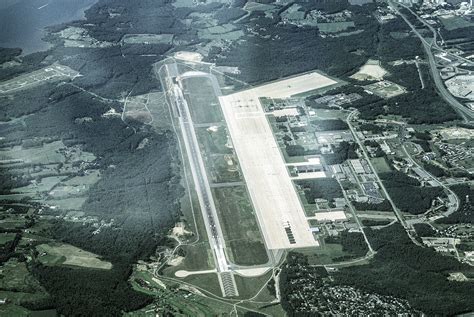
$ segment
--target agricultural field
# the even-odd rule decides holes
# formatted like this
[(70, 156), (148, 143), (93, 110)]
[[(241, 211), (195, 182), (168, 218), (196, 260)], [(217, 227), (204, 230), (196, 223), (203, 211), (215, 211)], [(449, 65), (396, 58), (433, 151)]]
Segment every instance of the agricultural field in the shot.
[[(0, 233), (0, 246), (2, 246), (14, 240), (16, 236), (16, 233), (2, 233), (4, 232)], [(0, 225), (2, 224), (1, 222)]]
[(89, 35), (88, 31), (84, 28), (70, 26), (64, 29), (57, 33), (55, 33), (60, 39), (64, 41), (64, 46), (67, 47), (95, 48), (108, 47), (112, 46), (113, 44), (109, 42), (102, 41), (98, 41), (98, 40)]
[(260, 232), (255, 213), (246, 190), (245, 186), (234, 186), (230, 187), (224, 187), (214, 188), (213, 191), (225, 239), (231, 252), (234, 263), (244, 265), (265, 264), (268, 259)]
[(39, 253), (39, 261), (45, 265), (55, 265), (74, 266), (99, 269), (112, 269), (112, 263), (102, 260), (96, 255), (78, 248), (71, 245), (55, 243), (53, 244), (42, 244), (37, 246), (36, 248)]
[(244, 32), (231, 24), (225, 24), (217, 26), (212, 26), (208, 28), (198, 30), (198, 34), (199, 38), (209, 40), (213, 40), (218, 39), (216, 40), (224, 39), (233, 41), (237, 40), (244, 35)]
[[(24, 304), (38, 300), (45, 299), (47, 296), (45, 289), (41, 286), (39, 282), (28, 270), (25, 262), (20, 262), (15, 259), (11, 259), (2, 265), (2, 273), (0, 276), (0, 298), (4, 298), (8, 299), (10, 303), (18, 305), (23, 303)], [(7, 307), (8, 311), (18, 311), (18, 308), (12, 307)], [(2, 310), (4, 305), (0, 305), (0, 315), (2, 315)], [(7, 316), (17, 316), (15, 315), (4, 315)]]
[(123, 37), (122, 42), (128, 44), (172, 44), (174, 36), (174, 34), (127, 34)]

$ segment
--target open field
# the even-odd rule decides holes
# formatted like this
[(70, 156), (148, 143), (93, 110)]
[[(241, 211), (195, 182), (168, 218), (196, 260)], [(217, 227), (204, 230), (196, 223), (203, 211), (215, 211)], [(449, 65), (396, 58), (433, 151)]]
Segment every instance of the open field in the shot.
[(214, 188), (213, 192), (215, 199), (220, 221), (221, 222), (226, 243), (230, 249), (234, 263), (244, 265), (265, 264), (268, 259), (259, 229), (255, 213), (253, 209), (245, 187), (243, 186)]
[(194, 124), (212, 123), (224, 121), (219, 105), (219, 101), (216, 97), (212, 82), (209, 78), (200, 76), (201, 77), (189, 77), (182, 79), (183, 87), (183, 93), (188, 103), (192, 119)]
[(63, 80), (68, 79), (75, 77), (80, 74), (69, 67), (58, 64), (54, 64), (44, 68), (30, 73), (24, 74), (10, 80), (0, 83), (0, 93), (8, 93), (27, 88), (40, 84), (44, 82), (51, 82)]
[(173, 34), (127, 34), (122, 38), (123, 43), (130, 44), (171, 44), (173, 40), (174, 36)]
[(248, 96), (252, 96), (256, 98), (260, 97), (279, 98), (287, 98), (291, 96), (300, 94), (322, 88), (337, 84), (338, 82), (315, 71), (310, 73), (309, 73), (284, 79), (259, 86), (253, 88), (245, 91)]
[(395, 83), (388, 81), (380, 81), (363, 87), (368, 91), (369, 91), (378, 96), (385, 99), (391, 98), (405, 93), (407, 90), (403, 87)]
[(198, 140), (200, 144), (202, 151), (209, 154), (232, 154), (232, 150), (231, 147), (227, 146), (229, 143), (227, 132), (225, 127), (221, 126), (215, 126), (207, 128), (204, 127), (200, 128), (195, 128)]
[(278, 146), (259, 100), (261, 96), (278, 97), (284, 97), (320, 86), (329, 85), (335, 82), (317, 73), (311, 73), (225, 96), (220, 98), (221, 104), (228, 127), (248, 188), (266, 244), (268, 249), (278, 249), (317, 246), (318, 242), (314, 239), (306, 220), (304, 212), (290, 178)]
[(320, 32), (325, 33), (335, 33), (343, 31), (351, 27), (354, 27), (355, 25), (353, 21), (342, 21), (340, 22), (339, 22), (317, 23), (317, 26)]
[(16, 236), (16, 233), (0, 233), (0, 246), (5, 244), (9, 242), (14, 240)]
[[(36, 300), (44, 300), (47, 296), (46, 290), (41, 286), (39, 282), (28, 270), (25, 262), (19, 262), (15, 259), (11, 259), (2, 265), (2, 278), (0, 278), (0, 298), (4, 298), (13, 304), (18, 304), (30, 302), (34, 302)], [(13, 314), (9, 315), (8, 313), (18, 311), (18, 308), (13, 307), (3, 310), (5, 305), (0, 305), (0, 316), (22, 316), (21, 314), (17, 315)], [(5, 311), (9, 312), (4, 314)]]
[(448, 15), (450, 16), (446, 15), (444, 16), (440, 16), (439, 19), (447, 30), (456, 30), (454, 29), (469, 27), (474, 25), (474, 23), (470, 22), (462, 17), (460, 16)]
[(101, 260), (98, 256), (90, 252), (85, 251), (71, 245), (63, 244), (41, 244), (36, 247), (39, 254), (39, 260), (46, 265), (65, 265), (76, 266), (100, 269), (111, 269), (112, 265), (110, 262)]
[(371, 159), (371, 162), (378, 174), (379, 173), (389, 172), (392, 170), (390, 166), (384, 157), (377, 157)]
[(376, 60), (368, 60), (367, 63), (360, 68), (359, 71), (352, 75), (351, 78), (364, 81), (365, 80), (381, 80), (388, 73), (385, 69), (380, 66), (380, 62)]
[[(188, 316), (210, 316), (214, 315), (225, 316), (232, 310), (232, 305), (216, 301), (206, 297), (193, 293), (193, 289), (184, 285), (180, 285), (172, 282), (164, 281), (159, 281), (148, 272), (135, 270), (132, 276), (132, 284), (133, 288), (140, 291), (153, 296), (157, 297), (157, 302), (137, 311), (126, 313), (123, 315), (128, 317), (143, 316), (151, 316), (155, 317), (158, 314), (153, 310), (167, 306), (179, 311), (181, 315)], [(141, 285), (136, 281), (142, 281)], [(164, 289), (163, 285), (167, 286)]]
[(133, 96), (126, 99), (122, 115), (122, 120), (125, 122), (137, 121), (146, 124), (150, 124), (153, 122), (153, 118), (148, 108), (148, 104), (150, 100), (149, 94), (145, 94), (143, 95)]
[(232, 155), (213, 155), (212, 157), (208, 158), (208, 162), (206, 162), (209, 167), (210, 180), (214, 183), (237, 182), (243, 180), (240, 174), (236, 158)]

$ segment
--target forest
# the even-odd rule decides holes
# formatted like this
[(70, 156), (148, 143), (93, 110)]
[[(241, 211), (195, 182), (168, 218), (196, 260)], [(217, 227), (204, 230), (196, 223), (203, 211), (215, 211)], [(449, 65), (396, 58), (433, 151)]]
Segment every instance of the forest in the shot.
[(429, 248), (416, 246), (409, 238), (401, 225), (396, 223), (388, 227), (380, 230), (366, 229), (366, 233), (373, 247), (377, 252), (374, 257), (368, 265), (355, 266), (339, 270), (334, 276), (336, 282), (342, 285), (351, 285), (372, 292), (404, 298), (416, 309), (430, 315), (454, 315), (474, 311), (474, 303), (471, 299), (474, 292), (474, 282), (456, 282), (447, 280), (448, 272), (473, 271), (467, 264), (462, 264), (454, 258), (442, 255)]
[(297, 185), (303, 188), (306, 199), (308, 203), (313, 204), (315, 203), (315, 199), (325, 199), (331, 202), (333, 199), (343, 197), (342, 189), (336, 179), (330, 178), (319, 178), (321, 179), (301, 180), (296, 181)]
[(417, 180), (399, 171), (394, 171), (390, 172), (380, 173), (379, 175), (396, 206), (401, 210), (413, 214), (420, 214), (426, 212), (431, 206), (432, 200), (439, 196), (443, 196), (444, 194), (442, 189), (438, 187), (422, 187)]
[(436, 221), (437, 223), (450, 224), (463, 223), (474, 224), (474, 187), (470, 186), (466, 184), (452, 185), (451, 188), (456, 194), (460, 201), (460, 206), (458, 210), (452, 214), (447, 217), (441, 218)]
[(337, 145), (333, 148), (333, 153), (323, 154), (323, 157), (327, 165), (331, 165), (336, 164), (340, 164), (349, 159), (354, 159), (358, 158), (356, 151), (359, 147), (355, 142), (342, 141)]

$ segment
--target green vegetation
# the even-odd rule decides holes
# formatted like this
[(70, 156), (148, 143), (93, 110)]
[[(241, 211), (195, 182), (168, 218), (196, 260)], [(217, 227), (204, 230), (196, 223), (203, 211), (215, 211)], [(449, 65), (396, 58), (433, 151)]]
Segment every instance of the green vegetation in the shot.
[(420, 223), (418, 224), (414, 224), (414, 228), (419, 237), (433, 237), (437, 235), (435, 229), (434, 231), (433, 227), (428, 224), (424, 223)]
[(390, 172), (392, 169), (390, 165), (385, 157), (377, 157), (375, 158), (371, 158), (371, 162), (377, 172), (380, 173)]
[(432, 202), (435, 198), (444, 194), (442, 188), (436, 187), (421, 187), (419, 182), (415, 179), (399, 171), (392, 171), (394, 172), (380, 173), (379, 175), (383, 182), (390, 196), (396, 205), (400, 210), (414, 214), (420, 214), (426, 212), (431, 206)]
[(219, 220), (222, 226), (225, 239), (228, 243), (234, 263), (244, 265), (264, 264), (269, 260), (265, 249), (256, 218), (250, 199), (244, 186), (234, 186), (232, 187), (221, 187), (213, 189), (217, 209), (219, 213)]
[[(441, 218), (436, 221), (437, 223), (450, 224), (463, 223), (467, 223), (474, 224), (474, 202), (472, 198), (474, 197), (474, 187), (464, 184), (459, 185), (453, 185), (451, 188), (455, 193), (458, 197), (460, 201), (460, 205), (459, 209), (452, 214), (447, 217)], [(468, 201), (467, 196), (470, 196)]]
[(184, 91), (185, 97), (186, 97), (193, 122), (197, 124), (204, 123), (214, 123), (223, 121), (223, 117), (218, 100), (213, 88), (211, 80), (207, 78), (195, 77), (197, 78), (191, 77), (183, 80)]
[(355, 201), (353, 202), (353, 206), (358, 210), (362, 211), (367, 210), (386, 211), (392, 211), (392, 207), (389, 201), (388, 200), (384, 200), (380, 203), (376, 203), (378, 204), (372, 203), (357, 202)]
[(294, 182), (303, 189), (306, 200), (309, 204), (314, 204), (316, 199), (325, 199), (330, 202), (336, 198), (343, 197), (342, 189), (336, 179), (330, 178), (317, 178), (319, 179), (302, 180), (298, 180)]
[(348, 159), (354, 159), (358, 158), (356, 151), (359, 148), (357, 144), (353, 142), (343, 141), (333, 149), (333, 153), (323, 155), (324, 159), (328, 165), (338, 164), (342, 163)]
[(389, 224), (393, 221), (389, 220), (385, 220), (367, 219), (362, 219), (361, 221), (363, 225), (368, 227), (373, 226), (384, 226)]
[(129, 311), (137, 309), (151, 303), (152, 299), (150, 296), (134, 291), (128, 283), (127, 279), (131, 272), (123, 269), (101, 270), (74, 269), (57, 266), (51, 267), (35, 264), (31, 269), (34, 274), (52, 297), (48, 305), (53, 305), (58, 307), (63, 314), (68, 315), (86, 315), (115, 316), (121, 313), (122, 310)]
[(341, 261), (352, 258), (361, 257), (366, 255), (368, 251), (368, 247), (366, 242), (362, 233), (356, 232), (343, 231), (336, 237), (332, 236), (328, 237), (325, 240), (326, 243), (338, 244), (342, 244), (342, 251), (346, 252), (349, 254), (340, 258), (336, 259), (336, 261)]
[(329, 119), (325, 120), (317, 120), (311, 121), (311, 124), (315, 126), (317, 130), (322, 131), (330, 131), (345, 130), (349, 129), (349, 128), (346, 122), (345, 122), (340, 119)]
[(378, 230), (367, 229), (366, 233), (372, 245), (377, 252), (369, 265), (351, 267), (340, 270), (335, 276), (337, 282), (344, 285), (352, 285), (367, 291), (404, 298), (416, 309), (430, 315), (453, 315), (472, 311), (474, 307), (474, 302), (470, 299), (474, 290), (474, 283), (470, 282), (460, 283), (447, 280), (448, 273), (455, 271), (472, 270), (468, 265), (462, 264), (453, 258), (444, 256), (431, 249), (417, 246), (409, 239), (402, 226), (397, 223), (384, 229)]
[(41, 244), (36, 247), (39, 254), (39, 261), (45, 265), (62, 265), (83, 267), (99, 269), (110, 269), (112, 266), (110, 262), (102, 261), (94, 254), (80, 249), (71, 245), (63, 244)]

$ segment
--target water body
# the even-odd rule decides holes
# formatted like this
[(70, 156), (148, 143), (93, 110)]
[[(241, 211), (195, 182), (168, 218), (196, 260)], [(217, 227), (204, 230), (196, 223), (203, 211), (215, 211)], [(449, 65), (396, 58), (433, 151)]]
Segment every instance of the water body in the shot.
[(84, 18), (84, 11), (98, 1), (96, 0), (0, 0), (0, 47), (19, 47), (23, 49), (23, 54), (27, 54), (39, 51), (47, 50), (50, 46), (47, 42), (41, 41), (45, 33), (44, 28), (50, 26)]

